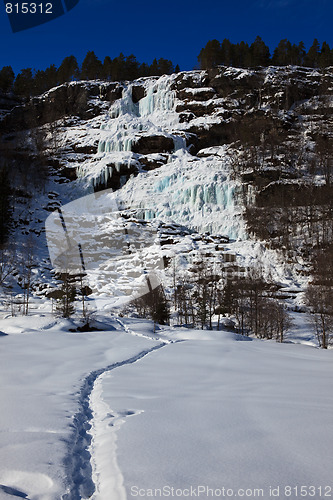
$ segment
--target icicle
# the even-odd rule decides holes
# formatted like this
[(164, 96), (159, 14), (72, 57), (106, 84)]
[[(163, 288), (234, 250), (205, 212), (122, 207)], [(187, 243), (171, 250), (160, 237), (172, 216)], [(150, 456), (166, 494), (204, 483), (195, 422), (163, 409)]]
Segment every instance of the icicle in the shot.
[(174, 109), (176, 93), (169, 89), (169, 82), (165, 77), (162, 81), (158, 81), (150, 86), (145, 97), (139, 101), (139, 116), (143, 117), (151, 114), (157, 111), (170, 111)]
[(186, 149), (186, 141), (184, 137), (180, 136), (175, 136), (173, 137), (174, 145), (174, 152), (184, 149)]
[[(146, 96), (137, 103), (133, 103), (132, 94), (132, 83), (123, 89), (122, 98), (114, 102), (110, 107), (109, 114), (110, 119), (108, 123), (101, 126), (102, 131), (110, 130), (110, 137), (101, 137), (98, 147), (98, 153), (107, 153), (115, 151), (131, 151), (137, 132), (146, 131), (150, 131), (153, 133), (163, 131), (163, 127), (161, 127), (159, 118), (155, 117), (152, 123), (148, 117), (157, 112), (173, 111), (175, 104), (175, 92), (170, 89), (170, 81), (169, 77), (161, 77), (158, 81), (151, 80), (146, 91)], [(174, 150), (177, 151), (186, 147), (186, 143), (183, 137), (179, 136), (174, 136)]]

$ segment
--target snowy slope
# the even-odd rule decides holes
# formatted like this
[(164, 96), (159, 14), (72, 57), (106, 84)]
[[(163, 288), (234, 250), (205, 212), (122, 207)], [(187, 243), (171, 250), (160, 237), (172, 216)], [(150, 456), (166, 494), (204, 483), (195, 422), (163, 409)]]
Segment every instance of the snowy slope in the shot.
[[(117, 189), (117, 202), (119, 208), (134, 217), (155, 223), (176, 223), (200, 234), (207, 232), (229, 237), (231, 241), (229, 251), (237, 255), (237, 261), (242, 268), (260, 260), (266, 273), (285, 286), (299, 286), (307, 282), (307, 270), (287, 263), (281, 253), (267, 250), (267, 245), (249, 239), (243, 215), (245, 206), (251, 206), (255, 196), (255, 186), (235, 175), (234, 166), (243, 151), (235, 140), (238, 134), (254, 133), (257, 118), (266, 133), (273, 127), (282, 135), (286, 129), (291, 135), (300, 134), (302, 148), (312, 151), (311, 133), (322, 127), (329, 127), (331, 102), (328, 97), (320, 95), (320, 76), (327, 82), (327, 93), (331, 92), (332, 73), (328, 67), (322, 74), (315, 70), (294, 67), (251, 70), (223, 67), (212, 71), (192, 71), (169, 76), (142, 78), (133, 82), (73, 82), (60, 86), (33, 100), (32, 104), (40, 114), (42, 123), (39, 129), (21, 130), (25, 125), (19, 119), (18, 110), (6, 117), (5, 125), (12, 129), (17, 125), (20, 131), (9, 134), (5, 139), (6, 153), (30, 154), (32, 159), (37, 155), (34, 137), (40, 133), (52, 176), (38, 193), (28, 186), (30, 198), (16, 200), (14, 215), (16, 227), (13, 238), (18, 241), (28, 235), (36, 235), (35, 242), (42, 263), (38, 278), (44, 285), (51, 280), (47, 260), (47, 252), (44, 234), (44, 221), (50, 211), (97, 189)], [(101, 293), (108, 292), (102, 272), (100, 282), (96, 272), (94, 282)], [(28, 104), (20, 110), (23, 117), (29, 112)], [(322, 106), (326, 106), (325, 123), (322, 123)], [(293, 85), (294, 93), (289, 92), (290, 81)], [(300, 240), (305, 227), (300, 227)], [(23, 182), (17, 174), (17, 183)]]
[[(23, 289), (15, 283), (12, 301), (2, 296), (0, 327), (0, 499), (23, 498), (38, 500), (157, 498), (164, 485), (187, 494), (188, 488), (214, 488), (216, 497), (224, 486), (241, 495), (240, 487), (252, 496), (255, 488), (263, 489), (262, 497), (299, 498), (301, 485), (308, 487), (307, 496), (317, 498), (332, 496), (330, 460), (332, 437), (332, 351), (320, 351), (307, 315), (293, 312), (293, 324), (282, 345), (241, 337), (227, 331), (211, 332), (168, 327), (155, 331), (150, 322), (114, 316), (116, 309), (147, 290), (147, 275), (154, 286), (163, 281), (167, 294), (173, 280), (173, 269), (164, 265), (174, 258), (181, 274), (208, 254), (216, 266), (223, 263), (241, 274), (260, 263), (265, 274), (281, 286), (289, 309), (303, 306), (302, 290), (309, 278), (302, 259), (297, 267), (269, 245), (249, 237), (243, 211), (254, 202), (255, 186), (235, 174), (235, 164), (244, 151), (233, 139), (236, 128), (250, 129), (257, 114), (270, 127), (300, 130), (301, 144), (311, 156), (311, 132), (330, 125), (332, 100), (318, 96), (319, 72), (296, 68), (270, 68), (252, 71), (222, 67), (214, 72), (198, 71), (121, 83), (77, 82), (56, 88), (34, 101), (37, 110), (48, 111), (69, 92), (74, 102), (50, 124), (45, 118), (39, 129), (14, 132), (6, 138), (6, 153), (28, 155), (29, 167), (36, 158), (35, 134), (42, 133), (51, 176), (39, 187), (27, 178), (24, 166), (13, 173), (16, 193), (12, 234), (18, 256), (24, 260), (26, 239), (34, 237), (34, 283), (30, 317), (10, 317), (10, 306), (17, 315)], [(101, 332), (79, 333), (72, 322), (57, 320), (51, 313), (51, 302), (45, 298), (45, 291), (58, 285), (51, 268), (82, 271), (82, 256), (92, 292), (87, 306), (96, 310)], [(329, 68), (325, 75), (328, 93), (333, 74)], [(295, 100), (290, 99), (289, 82), (297, 89)], [(321, 116), (323, 103), (327, 112), (324, 124)], [(281, 156), (281, 170), (290, 175)], [(288, 183), (297, 185), (299, 178), (288, 178)], [(271, 488), (282, 488), (277, 495), (271, 495)], [(284, 178), (271, 183), (283, 186)], [(82, 94), (88, 101), (80, 108)], [(10, 123), (11, 112), (4, 117)]]
[[(300, 345), (279, 344), (248, 339), (226, 332), (206, 332), (165, 327), (155, 335), (149, 322), (135, 321), (114, 318), (104, 325), (109, 331), (90, 333), (68, 333), (69, 323), (55, 323), (51, 316), (31, 316), (28, 321), (18, 318), (1, 320), (0, 329), (9, 335), (0, 338), (1, 417), (0, 452), (0, 499), (18, 497), (33, 500), (68, 500), (93, 498), (100, 500), (132, 498), (140, 490), (140, 498), (159, 498), (152, 490), (165, 487), (184, 490), (201, 486), (215, 490), (220, 497), (219, 489), (263, 489), (262, 498), (269, 498), (269, 487), (316, 486), (314, 498), (321, 498), (320, 492), (332, 492), (330, 460), (332, 438), (331, 423), (333, 404), (331, 387), (332, 353)], [(289, 498), (295, 500), (300, 496), (293, 491)], [(208, 497), (204, 489), (200, 497)]]

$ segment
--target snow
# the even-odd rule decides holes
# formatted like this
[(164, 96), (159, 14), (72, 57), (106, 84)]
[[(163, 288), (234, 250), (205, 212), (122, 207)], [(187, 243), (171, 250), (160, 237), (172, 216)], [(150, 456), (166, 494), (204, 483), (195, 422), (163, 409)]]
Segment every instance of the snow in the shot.
[(82, 272), (83, 268), (88, 275), (90, 280), (99, 293), (95, 298), (97, 305), (100, 301), (100, 294), (108, 293), (109, 307), (115, 306), (119, 301), (123, 304), (149, 292), (149, 284), (153, 289), (160, 284), (159, 271), (164, 269), (160, 246), (158, 242), (156, 229), (152, 227), (143, 228), (140, 222), (125, 221), (119, 214), (119, 205), (116, 194), (111, 191), (106, 191), (101, 193), (89, 195), (74, 201), (62, 207), (61, 212), (55, 212), (49, 216), (46, 222), (46, 233), (52, 265), (59, 272), (71, 272), (75, 274)]
[(199, 88), (195, 88), (187, 87), (186, 89), (186, 93), (198, 94), (203, 93), (214, 93), (216, 92), (214, 88), (212, 87), (206, 87), (202, 86)]
[[(158, 497), (163, 485), (181, 489), (205, 485), (209, 488), (263, 488), (263, 498), (270, 498), (270, 487), (304, 485), (331, 486), (330, 460), (332, 437), (332, 350), (319, 351), (307, 314), (294, 312), (304, 309), (303, 288), (308, 279), (286, 263), (282, 253), (268, 249), (267, 243), (249, 240), (243, 217), (244, 203), (241, 183), (232, 176), (228, 146), (216, 146), (204, 149), (192, 157), (186, 149), (186, 132), (189, 126), (208, 127), (223, 120), (218, 113), (240, 103), (230, 99), (214, 99), (220, 112), (191, 120), (191, 124), (180, 123), (173, 84), (178, 76), (143, 78), (133, 83), (144, 86), (147, 95), (138, 103), (132, 103), (132, 84), (124, 84), (123, 97), (107, 110), (104, 102), (99, 116), (86, 122), (74, 119), (59, 133), (59, 147), (75, 146), (79, 151), (96, 149), (96, 154), (71, 152), (62, 156), (63, 165), (72, 166), (83, 160), (78, 169), (79, 182), (61, 185), (49, 180), (45, 191), (28, 206), (32, 229), (40, 231), (47, 204), (60, 205), (67, 230), (67, 236), (57, 210), (48, 218), (46, 229), (52, 265), (62, 267), (64, 251), (72, 249), (72, 270), (81, 270), (79, 244), (83, 252), (88, 282), (94, 293), (86, 303), (97, 310), (97, 326), (105, 331), (87, 333), (69, 332), (75, 326), (71, 321), (55, 319), (45, 297), (32, 297), (28, 317), (3, 317), (0, 321), (0, 499), (14, 497), (42, 500), (74, 500), (88, 498), (99, 500)], [(147, 290), (146, 271), (153, 268), (157, 286), (163, 278), (167, 289), (171, 279), (164, 267), (157, 238), (164, 223), (170, 225), (174, 243), (163, 246), (164, 256), (175, 257), (182, 273), (202, 252), (213, 251), (215, 258), (235, 260), (239, 268), (252, 268), (260, 264), (264, 276), (283, 286), (282, 292), (293, 297), (285, 301), (291, 311), (293, 325), (282, 344), (245, 338), (228, 331), (198, 331), (176, 327), (159, 327), (155, 332), (151, 322), (114, 316), (117, 306)], [(140, 155), (130, 151), (138, 138), (156, 134), (174, 138), (174, 153), (147, 157), (167, 163), (156, 169), (145, 173), (139, 163)], [(107, 191), (86, 196), (86, 187), (108, 182), (114, 171), (120, 171), (123, 165), (138, 168), (138, 175), (129, 179), (120, 190), (114, 193)], [(181, 75), (193, 85), (201, 85), (207, 73), (199, 71)], [(242, 69), (226, 69), (225, 74), (240, 80), (253, 73)], [(47, 253), (43, 234), (36, 252), (41, 264)], [(203, 242), (203, 235), (207, 233), (229, 237)], [(274, 82), (278, 69), (268, 68), (265, 76)], [(185, 89), (195, 96), (207, 88)], [(248, 204), (253, 200), (254, 192), (246, 193)], [(44, 279), (48, 263), (39, 270)], [(51, 187), (54, 195), (50, 200), (46, 193)], [(131, 238), (132, 253), (125, 252)], [(124, 223), (120, 211), (129, 217)], [(225, 317), (222, 324), (233, 323)]]
[[(255, 341), (251, 342), (237, 342), (234, 335), (212, 335), (202, 340), (198, 331), (190, 341), (172, 345), (143, 360), (138, 367), (128, 366), (121, 372), (106, 375), (103, 381), (104, 397), (116, 415), (125, 408), (134, 413), (117, 432), (118, 461), (129, 499), (131, 489), (134, 485), (146, 490), (171, 485), (178, 489), (200, 484), (216, 489), (223, 485), (229, 488), (263, 488), (267, 494), (269, 485), (328, 484), (330, 476), (330, 466), (328, 458), (330, 453), (329, 436), (321, 432), (330, 426), (332, 398), (328, 380), (321, 388), (322, 375), (330, 368), (331, 357), (322, 358), (324, 365), (320, 369), (316, 363), (318, 351), (299, 346), (283, 346)], [(315, 414), (320, 407), (322, 411), (320, 424)]]
[(207, 231), (217, 234), (223, 234), (235, 239), (244, 238), (245, 230), (242, 220), (242, 208), (237, 206), (234, 194), (239, 184), (235, 181), (231, 180), (228, 171), (228, 160), (226, 155), (221, 159), (214, 157), (196, 159), (182, 149), (170, 157), (168, 164), (162, 166), (156, 171), (148, 172), (128, 181), (119, 194), (120, 199), (124, 199), (123, 205), (145, 209), (143, 218), (150, 218), (146, 211), (150, 209), (156, 219), (160, 218), (165, 221), (173, 221), (201, 232)]
[(202, 331), (164, 327), (154, 332), (149, 321), (98, 317), (108, 331), (84, 333), (69, 333), (70, 322), (45, 316), (30, 316), (27, 328), (20, 318), (1, 319), (0, 329), (9, 335), (0, 338), (0, 369), (2, 410), (0, 416), (0, 499), (16, 496), (33, 500), (51, 500), (85, 498), (100, 500), (132, 498), (140, 488), (142, 498), (150, 498), (150, 489), (160, 489), (165, 486), (182, 489), (203, 485), (209, 488), (263, 488), (263, 498), (269, 498), (269, 487), (305, 485), (331, 486), (330, 455), (331, 451), (333, 402), (331, 383), (333, 373), (332, 352), (298, 344), (282, 344), (245, 338), (230, 332)]
[[(103, 368), (115, 362), (121, 362), (154, 345), (152, 340), (117, 332), (114, 325), (108, 332), (88, 333), (68, 333), (68, 329), (71, 325), (65, 322), (46, 328), (47, 322), (52, 325), (52, 317), (45, 318), (44, 330), (32, 332), (21, 328), (21, 333), (17, 332), (17, 319), (1, 320), (0, 329), (9, 335), (1, 338), (1, 410), (0, 419), (0, 484), (25, 492), (30, 499), (59, 499), (68, 487), (68, 475), (70, 471), (64, 469), (64, 461), (74, 443), (72, 442), (75, 425), (74, 415), (78, 412), (79, 394), (84, 377), (94, 370)], [(3, 493), (0, 485), (0, 498), (8, 498)], [(30, 319), (40, 323), (39, 316)], [(10, 334), (14, 328), (16, 335)]]

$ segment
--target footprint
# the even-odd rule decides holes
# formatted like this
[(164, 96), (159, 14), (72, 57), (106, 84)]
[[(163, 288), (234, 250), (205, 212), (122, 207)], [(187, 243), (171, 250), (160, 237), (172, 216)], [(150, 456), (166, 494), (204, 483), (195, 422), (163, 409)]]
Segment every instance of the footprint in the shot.
[(29, 500), (29, 496), (43, 495), (50, 492), (54, 484), (50, 477), (44, 474), (15, 470), (9, 470), (1, 472), (0, 476), (0, 492), (3, 492), (14, 497), (21, 498)]
[(118, 416), (123, 417), (134, 415), (137, 413), (135, 411), (127, 410), (123, 410), (118, 413)]
[(0, 489), (9, 495), (20, 498), (28, 499), (28, 498), (27, 494), (17, 489), (0, 484)]

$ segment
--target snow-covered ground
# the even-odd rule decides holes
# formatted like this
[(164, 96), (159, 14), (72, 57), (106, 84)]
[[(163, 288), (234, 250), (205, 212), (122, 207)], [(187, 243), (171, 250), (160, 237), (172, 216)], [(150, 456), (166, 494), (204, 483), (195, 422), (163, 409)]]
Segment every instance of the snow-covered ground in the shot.
[(104, 319), (105, 332), (69, 333), (70, 322), (57, 320), (46, 314), (20, 318), (8, 318), (0, 321), (0, 330), (7, 334), (0, 337), (0, 377), (1, 395), (0, 432), (0, 499), (27, 498), (31, 500), (49, 500), (91, 498), (97, 500), (141, 498), (157, 498), (165, 496), (235, 497), (240, 496), (299, 498), (301, 486), (307, 487), (307, 497), (319, 498), (332, 496), (331, 468), (333, 395), (331, 383), (333, 373), (332, 352), (300, 344), (278, 344), (272, 341), (251, 340), (229, 332), (202, 331), (165, 327), (155, 333), (149, 321), (119, 318)]
[[(81, 266), (83, 256), (101, 331), (82, 333), (68, 331), (74, 324), (50, 315), (50, 305), (42, 289), (30, 301), (30, 316), (0, 318), (0, 499), (25, 498), (32, 500), (121, 500), (133, 498), (192, 497), (332, 498), (331, 468), (333, 395), (331, 386), (333, 351), (319, 350), (306, 315), (293, 311), (305, 309), (302, 293), (308, 277), (286, 263), (282, 253), (268, 249), (266, 243), (248, 239), (243, 213), (246, 199), (250, 205), (254, 190), (242, 191), (242, 184), (233, 177), (227, 145), (204, 148), (194, 156), (184, 147), (190, 124), (179, 119), (176, 94), (171, 85), (174, 76), (141, 80), (147, 95), (138, 103), (133, 103), (131, 85), (124, 88), (123, 97), (107, 108), (103, 104), (101, 116), (64, 127), (57, 140), (64, 151), (71, 144), (97, 153), (64, 153), (68, 165), (77, 164), (78, 182), (62, 183), (56, 176), (46, 182), (45, 192), (37, 194), (23, 207), (27, 215), (15, 233), (16, 242), (25, 240), (29, 232), (36, 234), (36, 270), (49, 285), (51, 272), (44, 233), (44, 218), (56, 209), (45, 228), (48, 242), (55, 226), (55, 252), (49, 247), (52, 264), (67, 250), (75, 248), (74, 264)], [(131, 278), (143, 278), (149, 261), (163, 274), (159, 244), (153, 245), (156, 234), (162, 237), (166, 225), (168, 238), (164, 239), (163, 257), (175, 258), (182, 272), (201, 253), (245, 269), (261, 265), (265, 274), (281, 286), (294, 323), (283, 344), (247, 338), (228, 331), (198, 331), (175, 327), (161, 327), (155, 334), (151, 322), (113, 316), (119, 300), (134, 288)], [(140, 166), (137, 177), (122, 176), (119, 191), (90, 194), (94, 184), (106, 186), (113, 174), (123, 173), (123, 166), (137, 165), (142, 155), (132, 151), (134, 143), (151, 136), (173, 139), (174, 150), (148, 158), (162, 161), (160, 167), (146, 171)], [(193, 119), (191, 124), (203, 127), (221, 121), (218, 112)], [(167, 290), (172, 278), (171, 267), (164, 275)], [(128, 216), (118, 227), (118, 209)], [(247, 76), (245, 71), (235, 69), (235, 80)], [(190, 77), (200, 83), (205, 74), (197, 72)], [(219, 238), (205, 241), (206, 231)], [(200, 89), (187, 89), (194, 99)], [(17, 201), (16, 213), (23, 210)]]

